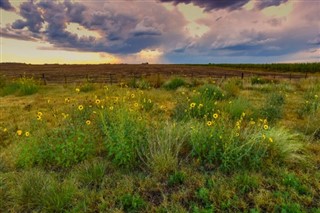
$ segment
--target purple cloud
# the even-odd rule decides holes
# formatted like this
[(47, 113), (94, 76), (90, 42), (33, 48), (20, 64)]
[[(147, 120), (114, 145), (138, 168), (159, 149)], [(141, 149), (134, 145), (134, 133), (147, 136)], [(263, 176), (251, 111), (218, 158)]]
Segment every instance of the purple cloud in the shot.
[[(21, 4), (19, 12), (23, 19), (18, 19), (9, 26), (1, 30), (4, 36), (18, 39), (20, 38), (32, 40), (33, 39), (46, 41), (58, 48), (82, 51), (118, 53), (125, 54), (136, 53), (146, 48), (153, 49), (164, 43), (171, 44), (183, 37), (185, 20), (181, 13), (172, 13), (155, 2), (141, 3), (132, 3), (128, 9), (122, 7), (120, 11), (117, 10), (117, 3), (111, 2), (106, 2), (107, 6), (103, 5), (103, 1), (96, 4), (102, 4), (100, 9), (95, 9), (91, 8), (87, 5), (67, 0), (63, 2), (55, 1), (42, 0), (40, 1), (28, 1)], [(100, 37), (86, 36), (80, 36), (75, 33), (68, 30), (68, 24), (76, 23), (88, 30), (98, 33)], [(153, 13), (156, 9), (159, 13), (157, 14)], [(133, 8), (136, 15), (131, 13)], [(147, 9), (142, 5), (148, 5)], [(163, 42), (169, 40), (171, 42)]]
[(0, 0), (0, 8), (5, 9), (3, 10), (11, 11), (15, 10), (13, 6), (10, 4), (9, 0)]
[(178, 4), (182, 3), (186, 4), (193, 3), (193, 4), (205, 9), (207, 11), (213, 10), (216, 9), (222, 9), (233, 10), (241, 8), (244, 5), (250, 1), (251, 0), (159, 0), (162, 2), (171, 2), (177, 5)]
[(256, 7), (259, 9), (261, 9), (272, 6), (278, 6), (283, 3), (285, 3), (289, 0), (264, 0), (262, 1), (257, 1), (256, 3)]

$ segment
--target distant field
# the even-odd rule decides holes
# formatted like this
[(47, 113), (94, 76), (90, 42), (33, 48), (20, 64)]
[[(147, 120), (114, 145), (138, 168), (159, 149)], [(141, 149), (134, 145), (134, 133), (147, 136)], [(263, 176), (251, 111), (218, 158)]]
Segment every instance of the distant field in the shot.
[[(137, 78), (160, 75), (166, 78), (172, 76), (206, 78), (206, 77), (219, 78), (240, 77), (263, 76), (276, 79), (281, 78), (293, 79), (300, 78), (304, 78), (316, 73), (320, 73), (320, 64), (318, 63), (308, 65), (294, 64), (280, 69), (280, 66), (246, 65), (227, 65), (223, 64), (219, 65), (144, 65), (129, 65), (125, 64), (113, 65), (109, 64), (95, 65), (60, 65), (56, 64), (44, 65), (33, 65), (14, 63), (2, 63), (0, 66), (0, 74), (7, 76), (9, 78), (17, 78), (24, 75), (27, 76), (32, 76), (38, 79), (45, 78), (47, 82), (52, 83), (79, 82), (88, 79), (93, 82), (102, 82), (115, 83), (127, 78), (137, 77)], [(287, 70), (288, 67), (293, 70), (291, 72)]]

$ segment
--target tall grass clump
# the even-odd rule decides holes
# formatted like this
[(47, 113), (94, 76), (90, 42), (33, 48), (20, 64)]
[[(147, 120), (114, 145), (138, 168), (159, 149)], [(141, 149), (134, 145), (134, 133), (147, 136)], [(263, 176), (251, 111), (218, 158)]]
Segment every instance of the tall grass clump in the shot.
[(146, 145), (148, 128), (147, 129), (147, 124), (138, 112), (132, 109), (130, 110), (124, 107), (118, 107), (120, 108), (109, 110), (111, 109), (101, 110), (100, 113), (100, 119), (102, 132), (104, 133), (104, 144), (110, 159), (115, 165), (120, 166), (127, 168), (133, 168), (139, 164), (138, 153), (140, 149)]
[(285, 98), (283, 94), (274, 92), (267, 96), (267, 98), (263, 106), (258, 113), (258, 114), (264, 118), (267, 118), (268, 121), (273, 122), (282, 118), (283, 114), (283, 106), (285, 102)]
[(223, 86), (224, 91), (226, 91), (226, 96), (231, 97), (237, 97), (240, 93), (240, 92), (243, 87), (243, 81), (240, 81), (242, 80), (235, 78), (231, 78), (233, 79), (226, 80), (228, 81), (224, 83)]
[(250, 113), (252, 106), (250, 102), (246, 99), (242, 97), (240, 97), (238, 98), (233, 100), (229, 102), (229, 103), (226, 107), (226, 111), (228, 112), (232, 120), (240, 119), (242, 113)]
[(110, 166), (103, 159), (99, 158), (98, 158), (91, 161), (89, 160), (85, 161), (76, 167), (73, 173), (74, 178), (79, 182), (80, 187), (89, 189), (90, 190), (99, 190), (101, 187), (105, 176), (112, 171)]
[(17, 79), (11, 82), (5, 82), (7, 83), (3, 84), (2, 89), (0, 86), (0, 91), (2, 96), (4, 96), (14, 94), (20, 96), (25, 96), (34, 94), (38, 92), (39, 88), (40, 87), (38, 82), (32, 78), (24, 77)]
[(151, 87), (150, 83), (147, 80), (143, 79), (138, 79), (134, 78), (130, 80), (128, 84), (129, 87), (132, 88), (138, 88), (142, 90), (150, 89)]
[(180, 87), (185, 86), (187, 86), (188, 85), (186, 81), (180, 78), (176, 78), (172, 79), (165, 83), (163, 86), (166, 90), (175, 90)]
[(149, 135), (148, 144), (141, 154), (141, 156), (148, 168), (154, 175), (159, 176), (164, 176), (177, 169), (181, 159), (182, 155), (188, 153), (188, 150), (186, 150), (189, 138), (190, 126), (189, 124), (179, 123), (166, 123), (161, 125), (161, 127), (155, 130), (155, 134)]
[(65, 211), (72, 208), (73, 200), (75, 196), (76, 190), (75, 186), (71, 183), (65, 182), (60, 183), (54, 176), (45, 172), (34, 169), (19, 173), (15, 177), (11, 177), (7, 179), (10, 186), (8, 193), (10, 197), (10, 201), (6, 204), (8, 208), (13, 210), (15, 212), (60, 212)]
[(252, 85), (261, 84), (268, 84), (274, 82), (270, 79), (264, 78), (256, 76), (255, 76), (251, 78), (251, 83)]
[(85, 92), (86, 93), (92, 91), (96, 90), (95, 89), (95, 88), (94, 84), (88, 81), (84, 82), (86, 83), (81, 84), (79, 89), (80, 89), (81, 92)]

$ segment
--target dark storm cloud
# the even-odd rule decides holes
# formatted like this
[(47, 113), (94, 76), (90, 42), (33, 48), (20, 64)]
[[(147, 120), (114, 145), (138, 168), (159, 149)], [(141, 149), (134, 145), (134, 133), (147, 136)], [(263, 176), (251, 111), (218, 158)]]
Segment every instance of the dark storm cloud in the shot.
[(21, 4), (20, 9), (20, 15), (26, 20), (20, 20), (20, 19), (16, 21), (12, 24), (12, 28), (15, 29), (22, 29), (25, 27), (27, 27), (31, 32), (38, 33), (42, 27), (43, 22), (44, 22), (43, 18), (42, 18), (38, 7), (31, 1), (27, 2), (25, 2)]
[[(132, 8), (118, 10), (112, 7), (115, 2), (108, 2), (107, 7), (100, 1), (101, 9), (93, 9), (82, 3), (73, 2), (69, 0), (61, 1), (46, 0), (34, 1), (30, 0), (21, 4), (19, 13), (23, 19), (19, 19), (7, 27), (0, 30), (5, 37), (19, 39), (40, 40), (48, 42), (58, 49), (71, 49), (79, 51), (104, 52), (112, 53), (127, 54), (136, 53), (146, 48), (154, 48), (160, 45), (165, 40), (171, 40), (172, 43), (177, 39), (181, 39), (181, 34), (184, 24), (184, 19), (180, 16), (176, 14), (172, 14), (163, 7), (159, 7), (155, 2), (143, 3), (155, 8), (149, 10), (142, 7), (138, 7), (136, 3), (132, 4), (136, 10), (134, 14), (130, 11)], [(99, 37), (87, 36), (80, 36), (75, 32), (69, 30), (67, 26), (71, 23), (75, 23), (86, 29), (99, 33)], [(156, 8), (160, 11), (159, 15), (152, 13)], [(172, 19), (177, 20), (172, 23)], [(171, 31), (174, 27), (175, 31)]]
[(69, 0), (68, 0), (64, 2), (67, 9), (67, 13), (69, 18), (69, 21), (77, 23), (82, 23), (85, 18), (85, 13), (88, 9), (85, 5), (78, 3), (73, 3)]
[(256, 7), (259, 9), (261, 9), (272, 6), (278, 6), (283, 3), (285, 3), (289, 0), (262, 0), (264, 1), (260, 0), (262, 1), (257, 1), (256, 3)]
[(10, 4), (9, 0), (0, 0), (0, 8), (4, 9), (5, 10), (11, 11), (15, 10), (13, 6)]
[(159, 0), (162, 2), (171, 2), (175, 4), (178, 4), (182, 3), (186, 4), (193, 3), (193, 4), (205, 9), (207, 11), (213, 10), (216, 9), (222, 9), (233, 10), (241, 8), (244, 5), (250, 1), (251, 0)]

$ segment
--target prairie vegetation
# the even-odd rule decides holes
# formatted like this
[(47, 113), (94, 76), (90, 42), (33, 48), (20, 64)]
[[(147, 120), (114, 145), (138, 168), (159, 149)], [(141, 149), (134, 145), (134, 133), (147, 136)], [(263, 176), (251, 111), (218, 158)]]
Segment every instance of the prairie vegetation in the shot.
[(320, 126), (320, 81), (317, 77), (292, 81), (286, 80), (272, 81), (254, 78), (246, 79), (234, 78), (217, 80), (208, 78), (198, 80), (177, 78), (169, 79), (142, 79), (136, 82), (130, 81), (111, 85), (86, 83), (44, 86), (29, 78), (13, 81), (1, 77), (0, 82), (0, 212), (226, 212), (320, 212)]

